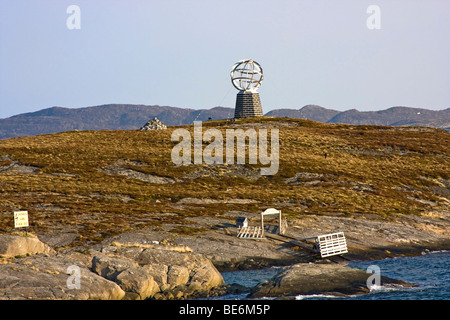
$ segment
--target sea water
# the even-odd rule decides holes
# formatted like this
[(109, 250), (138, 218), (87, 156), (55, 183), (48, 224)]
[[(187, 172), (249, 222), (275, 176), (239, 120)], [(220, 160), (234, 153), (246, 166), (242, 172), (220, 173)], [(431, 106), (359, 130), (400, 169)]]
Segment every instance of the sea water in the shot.
[(409, 288), (381, 286), (372, 290), (369, 294), (351, 297), (348, 299), (364, 299), (387, 300), (450, 300), (450, 251), (443, 252), (433, 252), (413, 257), (405, 257), (391, 258), (373, 261), (351, 262), (347, 265), (351, 267), (366, 270), (368, 266), (373, 265), (379, 266), (381, 275), (389, 277), (393, 279), (401, 280), (415, 284), (418, 287), (409, 287)]
[[(415, 287), (383, 286), (383, 282), (379, 287), (372, 288), (371, 293), (346, 297), (338, 297), (327, 295), (299, 295), (296, 299), (312, 299), (316, 300), (329, 299), (369, 300), (450, 300), (450, 251), (441, 251), (439, 252), (433, 252), (413, 257), (407, 257), (389, 258), (381, 260), (350, 262), (347, 267), (355, 268), (365, 270), (370, 266), (378, 266), (380, 271), (380, 275), (399, 280), (415, 284)], [(268, 280), (283, 269), (274, 267), (269, 269), (243, 271), (223, 272), (223, 278), (227, 284), (236, 283), (248, 287), (252, 287), (263, 281)], [(246, 299), (247, 294), (239, 294), (235, 295), (228, 295), (215, 298), (222, 299)], [(373, 273), (368, 273), (369, 278)]]

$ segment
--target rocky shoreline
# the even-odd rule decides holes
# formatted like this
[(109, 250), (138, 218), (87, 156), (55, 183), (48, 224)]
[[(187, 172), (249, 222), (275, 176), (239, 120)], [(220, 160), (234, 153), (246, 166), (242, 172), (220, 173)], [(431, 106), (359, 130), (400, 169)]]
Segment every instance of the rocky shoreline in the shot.
[(221, 275), (210, 261), (200, 254), (192, 252), (189, 247), (152, 243), (130, 243), (114, 242), (109, 245), (102, 245), (94, 249), (82, 250), (72, 250), (58, 253), (34, 237), (19, 235), (1, 235), (0, 240), (0, 299), (60, 299), (64, 300), (73, 299), (117, 300), (170, 299), (181, 299), (207, 295), (211, 289), (225, 285)]
[[(190, 299), (239, 292), (248, 293), (250, 298), (268, 297), (279, 298), (291, 298), (298, 294), (329, 293), (342, 295), (367, 293), (366, 280), (370, 275), (363, 271), (346, 267), (346, 260), (324, 259), (303, 249), (288, 241), (279, 241), (271, 236), (261, 240), (240, 239), (236, 237), (237, 229), (234, 223), (238, 216), (247, 216), (252, 224), (256, 219), (251, 213), (230, 211), (225, 215), (214, 217), (186, 217), (190, 230), (201, 230), (192, 234), (188, 232), (175, 232), (184, 225), (167, 223), (162, 226), (137, 229), (112, 236), (99, 243), (76, 246), (77, 234), (66, 228), (51, 232), (21, 233), (0, 233), (0, 299), (59, 299), (63, 300), (86, 299), (153, 299), (157, 300), (174, 299)], [(289, 237), (297, 239), (340, 231), (345, 231), (349, 253), (344, 255), (347, 260), (370, 260), (401, 256), (419, 255), (423, 252), (450, 249), (448, 212), (444, 211), (434, 215), (399, 216), (394, 219), (383, 219), (377, 216), (354, 217), (305, 215), (300, 219), (291, 219), (286, 233)], [(260, 269), (273, 266), (284, 266), (279, 274), (269, 281), (260, 284), (254, 288), (245, 288), (224, 282), (221, 272), (239, 270)], [(383, 278), (383, 282), (395, 285), (412, 285), (391, 279)], [(79, 288), (73, 288), (78, 282)]]
[[(273, 297), (278, 298), (288, 298), (300, 294), (310, 294), (325, 293), (343, 295), (367, 293), (366, 281), (369, 276), (365, 271), (352, 269), (340, 263), (320, 258), (295, 248), (282, 247), (271, 241), (240, 240), (229, 235), (207, 234), (171, 238), (164, 231), (140, 230), (112, 237), (103, 243), (87, 248), (72, 248), (56, 250), (33, 235), (15, 234), (0, 234), (0, 300), (30, 299), (37, 300), (46, 299), (69, 300), (80, 299), (113, 300), (130, 299), (134, 300), (151, 299), (161, 300), (170, 299), (188, 299), (240, 292), (249, 292), (249, 298)], [(351, 250), (347, 256), (352, 259), (362, 260), (400, 255), (416, 255), (427, 250), (449, 249), (450, 241), (445, 239), (440, 242), (386, 247), (377, 249)], [(270, 280), (259, 284), (252, 289), (225, 283), (220, 272), (227, 270), (258, 269), (271, 266), (285, 266), (280, 273)], [(382, 276), (383, 284), (407, 286), (413, 285)]]

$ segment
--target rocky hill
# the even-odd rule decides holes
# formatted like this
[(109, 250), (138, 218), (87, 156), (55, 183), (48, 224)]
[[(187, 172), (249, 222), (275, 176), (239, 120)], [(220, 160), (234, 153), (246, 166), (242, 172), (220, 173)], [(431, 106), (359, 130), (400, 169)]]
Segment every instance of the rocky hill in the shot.
[[(194, 120), (205, 121), (210, 119), (215, 120), (232, 118), (234, 114), (234, 108), (218, 107), (209, 109), (197, 110), (185, 108), (152, 105), (109, 104), (98, 106), (79, 108), (52, 107), (35, 112), (21, 114), (4, 119), (0, 119), (0, 139), (77, 130), (135, 130), (140, 128), (148, 121), (156, 117), (163, 123), (170, 126), (191, 124)], [(399, 126), (421, 126), (443, 128), (450, 128), (450, 108), (440, 111), (403, 107), (395, 107), (380, 111), (362, 112), (355, 109), (342, 112), (314, 105), (307, 105), (300, 109), (279, 109), (268, 112), (265, 116), (304, 119), (329, 123), (364, 124)]]
[[(328, 124), (306, 120), (277, 118), (239, 120), (233, 123), (225, 121), (206, 121), (202, 129), (215, 128), (222, 130), (238, 128), (280, 128), (279, 169), (275, 175), (263, 176), (260, 171), (262, 164), (242, 165), (194, 165), (176, 166), (171, 159), (172, 148), (177, 144), (171, 141), (171, 135), (175, 128), (148, 131), (128, 130), (75, 131), (5, 140), (0, 141), (0, 213), (0, 231), (10, 230), (11, 222), (7, 213), (17, 209), (30, 210), (35, 231), (53, 234), (49, 241), (59, 243), (94, 243), (110, 235), (145, 226), (167, 227), (175, 234), (197, 233), (210, 229), (205, 225), (210, 218), (234, 219), (239, 212), (257, 212), (266, 207), (283, 207), (284, 212), (303, 224), (314, 216), (351, 218), (372, 217), (383, 219), (421, 215), (428, 217), (443, 217), (448, 213), (450, 201), (450, 156), (449, 152), (450, 132), (432, 128), (414, 128)], [(185, 129), (194, 130), (192, 124)]]
[[(450, 132), (434, 128), (363, 126), (321, 123), (307, 120), (263, 117), (258, 119), (241, 119), (234, 121), (205, 121), (202, 130), (215, 129), (223, 133), (235, 129), (279, 129), (279, 170), (273, 175), (261, 175), (262, 164), (208, 164), (175, 165), (171, 158), (173, 147), (178, 144), (170, 139), (175, 127), (164, 130), (116, 130), (74, 131), (4, 140), (0, 141), (0, 299), (113, 299), (175, 298), (196, 296), (200, 288), (221, 286), (222, 280), (217, 271), (255, 268), (295, 263), (316, 262), (317, 270), (323, 270), (323, 259), (300, 248), (272, 238), (257, 241), (237, 238), (236, 218), (245, 216), (251, 226), (260, 226), (260, 213), (267, 208), (279, 208), (288, 224), (286, 235), (297, 240), (337, 232), (345, 232), (349, 251), (346, 257), (350, 259), (383, 258), (449, 248), (450, 240)], [(43, 243), (15, 237), (13, 213), (17, 210), (27, 210), (29, 214), (29, 232)], [(69, 265), (80, 266), (83, 284), (82, 290), (66, 290)], [(277, 222), (269, 219), (264, 222), (268, 234), (276, 230)], [(193, 136), (193, 125), (183, 126)]]

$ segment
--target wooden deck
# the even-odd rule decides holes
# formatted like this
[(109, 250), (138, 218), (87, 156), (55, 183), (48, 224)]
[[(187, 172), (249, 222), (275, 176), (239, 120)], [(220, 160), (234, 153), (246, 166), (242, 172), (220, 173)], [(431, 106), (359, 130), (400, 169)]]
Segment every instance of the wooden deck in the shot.
[(254, 239), (264, 239), (263, 233), (261, 227), (257, 226), (248, 226), (246, 227), (242, 227), (238, 229), (238, 233), (237, 237), (241, 238)]

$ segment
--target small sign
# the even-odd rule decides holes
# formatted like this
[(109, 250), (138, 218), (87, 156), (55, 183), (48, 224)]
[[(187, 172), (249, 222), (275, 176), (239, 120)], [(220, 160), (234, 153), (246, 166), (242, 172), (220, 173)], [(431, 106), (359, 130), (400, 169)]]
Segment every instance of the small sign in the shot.
[(29, 226), (28, 219), (28, 211), (15, 211), (14, 214), (14, 218), (15, 228), (23, 227), (27, 227)]

